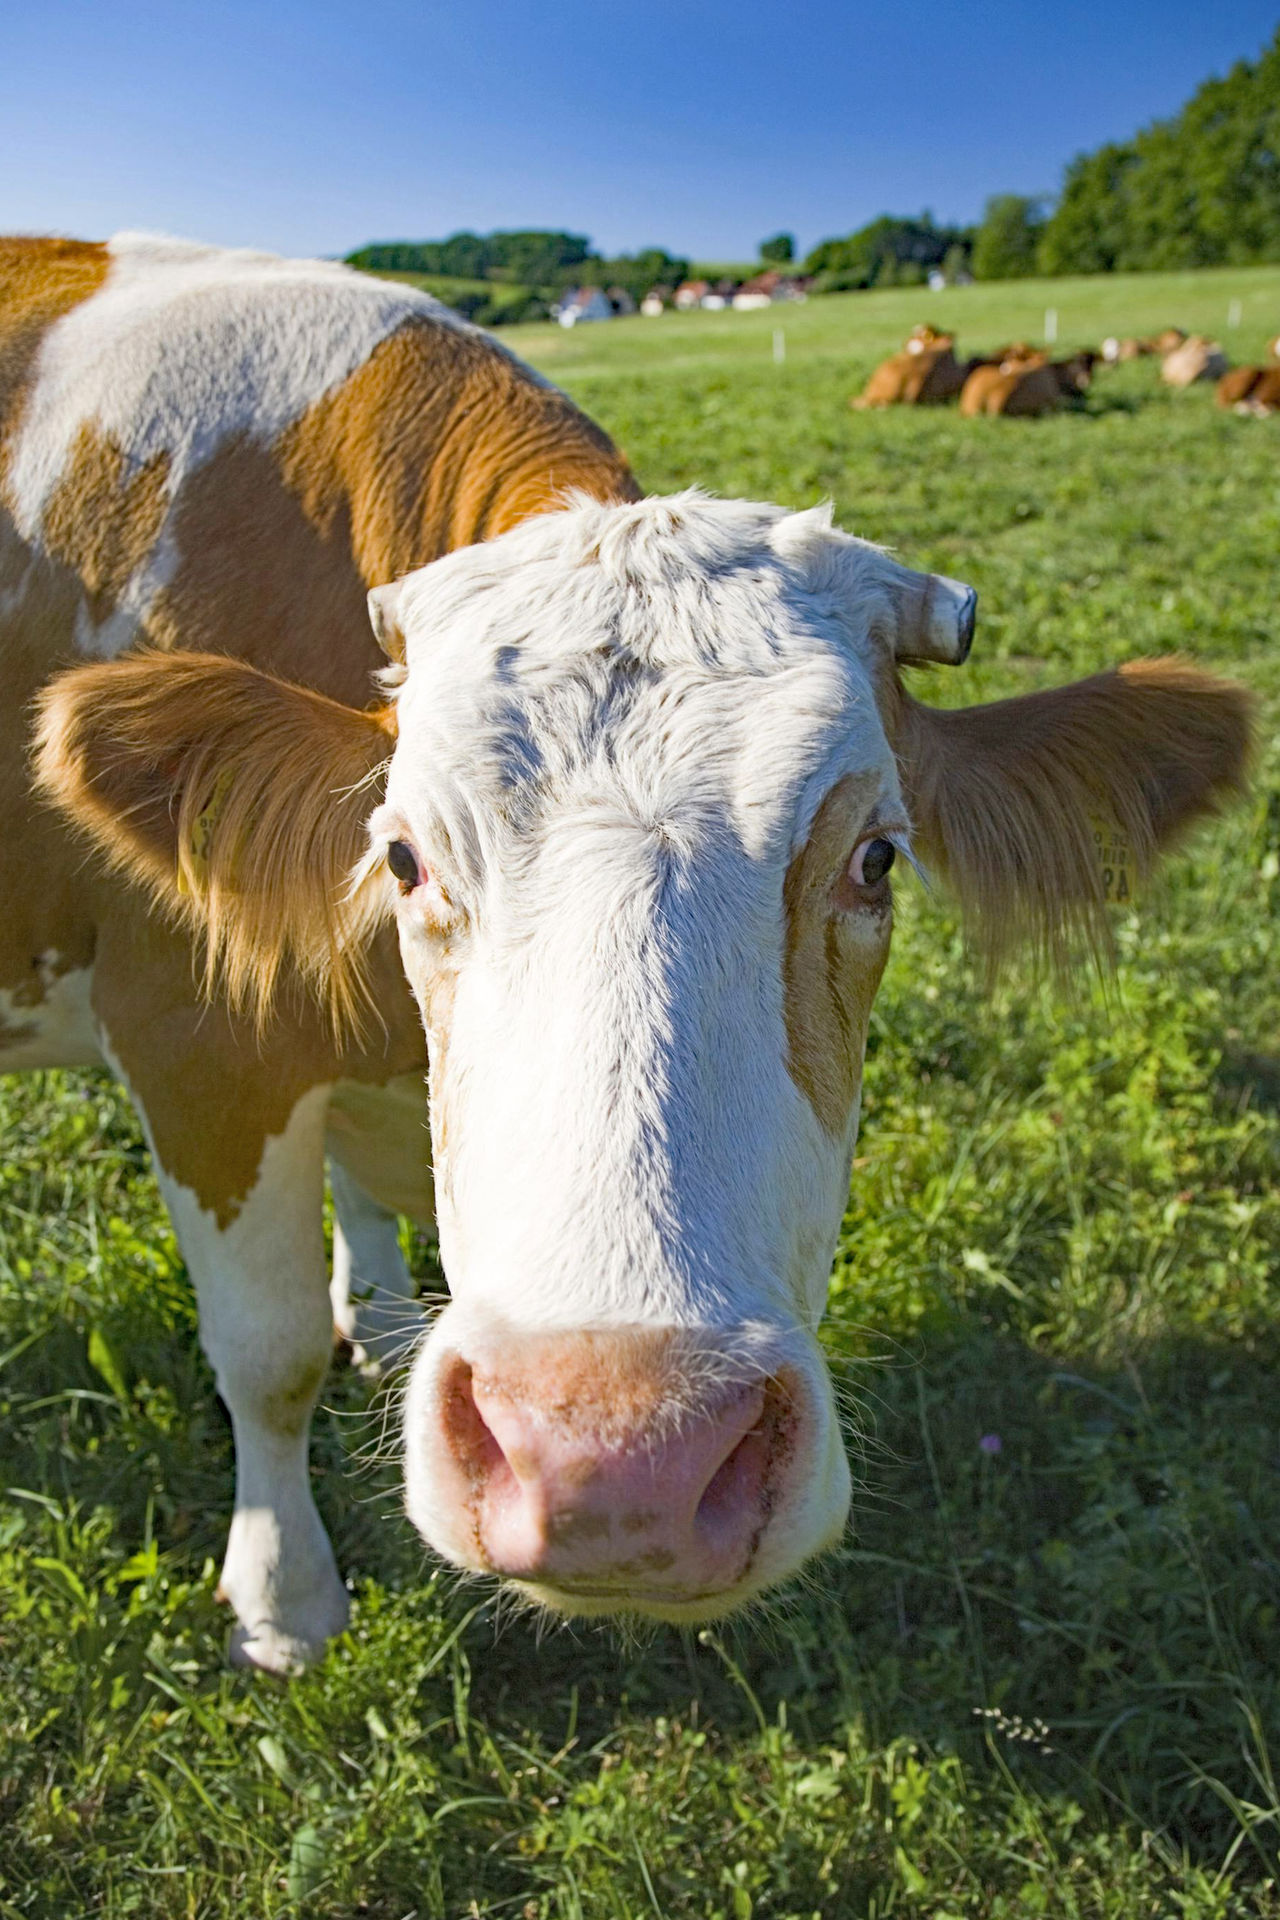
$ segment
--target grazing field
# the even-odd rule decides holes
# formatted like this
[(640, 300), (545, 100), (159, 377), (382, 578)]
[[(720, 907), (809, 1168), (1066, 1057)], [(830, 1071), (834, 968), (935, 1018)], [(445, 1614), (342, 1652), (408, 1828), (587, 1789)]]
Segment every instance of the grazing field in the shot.
[[(1028, 690), (1136, 654), (1177, 650), (1249, 681), (1262, 697), (1264, 746), (1253, 800), (1196, 837), (1151, 895), (1115, 920), (1116, 974), (1044, 988), (1015, 971), (992, 987), (969, 961), (947, 903), (903, 882), (894, 954), (874, 1015), (861, 1158), (834, 1271), (828, 1331), (859, 1471), (855, 1524), (843, 1548), (760, 1622), (624, 1645), (605, 1632), (540, 1630), (429, 1568), (398, 1510), (386, 1397), (337, 1372), (315, 1426), (317, 1497), (357, 1596), (352, 1629), (321, 1668), (291, 1687), (223, 1670), (226, 1620), (213, 1595), (232, 1484), (229, 1432), (196, 1345), (192, 1300), (128, 1105), (106, 1076), (50, 1074), (0, 1083), (7, 1137), (0, 1210), (0, 1917), (453, 1917), (949, 1920), (1212, 1920), (1280, 1914), (1280, 774), (1269, 736), (1279, 685), (1280, 424), (1219, 415), (1208, 390), (1166, 394), (1150, 361), (1101, 375), (1083, 408), (1046, 421), (960, 420), (953, 410), (851, 414), (847, 397), (918, 318), (954, 320), (963, 351), (1038, 332), (1053, 304), (1064, 348), (1171, 323), (1215, 332), (1243, 359), (1280, 328), (1280, 269), (844, 296), (789, 310), (506, 333), (619, 437), (649, 487), (705, 486), (804, 506), (831, 495), (842, 525), (976, 584), (983, 599), (972, 664), (930, 676), (929, 697), (956, 704)], [(427, 1287), (440, 1284), (432, 1246), (413, 1250)]]

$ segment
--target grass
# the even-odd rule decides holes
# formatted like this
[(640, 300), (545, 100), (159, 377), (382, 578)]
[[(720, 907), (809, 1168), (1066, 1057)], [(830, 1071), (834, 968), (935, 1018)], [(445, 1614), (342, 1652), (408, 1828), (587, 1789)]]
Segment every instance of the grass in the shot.
[[(377, 1457), (382, 1404), (348, 1374), (332, 1378), (313, 1447), (317, 1495), (357, 1594), (353, 1628), (321, 1667), (290, 1688), (223, 1670), (226, 1619), (212, 1597), (231, 1488), (229, 1432), (196, 1347), (191, 1295), (124, 1098), (105, 1076), (48, 1074), (0, 1083), (10, 1151), (0, 1171), (0, 1698), (0, 1917), (444, 1916), (856, 1920), (1229, 1920), (1280, 1915), (1280, 1198), (1280, 770), (1268, 741), (1252, 801), (1194, 840), (1138, 909), (1116, 920), (1116, 979), (1061, 992), (1013, 975), (991, 991), (968, 962), (947, 905), (900, 889), (900, 929), (875, 1016), (858, 1172), (833, 1272), (828, 1332), (861, 1480), (853, 1532), (810, 1583), (755, 1623), (624, 1647), (603, 1633), (544, 1632), (431, 1570), (397, 1511), (394, 1467)], [(955, 316), (964, 348), (1031, 333), (1054, 304), (1064, 345), (1172, 322), (1222, 332), (1230, 298), (1244, 307), (1228, 346), (1243, 359), (1280, 325), (1280, 269), (829, 298), (785, 311), (506, 333), (619, 435), (648, 486), (704, 485), (804, 505), (830, 493), (842, 524), (977, 584), (983, 611), (971, 665), (929, 680), (930, 698), (964, 702), (1021, 691), (1136, 654), (1177, 649), (1248, 680), (1274, 713), (1280, 426), (1218, 415), (1208, 392), (1162, 393), (1149, 363), (1103, 376), (1083, 411), (1041, 422), (960, 420), (953, 411), (852, 415), (846, 397), (921, 315)]]

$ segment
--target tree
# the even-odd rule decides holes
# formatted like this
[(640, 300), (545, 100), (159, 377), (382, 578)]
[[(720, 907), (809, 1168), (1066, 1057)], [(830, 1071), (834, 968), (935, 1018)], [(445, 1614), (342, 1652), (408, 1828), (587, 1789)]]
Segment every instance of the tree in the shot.
[(1006, 192), (989, 198), (973, 245), (972, 270), (978, 280), (1001, 280), (1025, 277), (1035, 272), (1038, 246), (1045, 224), (1042, 206), (1037, 200)]
[(774, 266), (783, 266), (792, 263), (795, 257), (795, 238), (790, 232), (780, 232), (760, 242), (758, 251), (761, 261)]
[(914, 284), (923, 280), (930, 269), (938, 266), (957, 245), (965, 248), (966, 258), (972, 235), (965, 229), (936, 226), (928, 213), (914, 219), (883, 215), (846, 238), (825, 240), (805, 258), (804, 271), (815, 276), (815, 290), (822, 292), (891, 284)]
[(1131, 140), (1079, 156), (1068, 167), (1060, 202), (1044, 232), (1038, 262), (1045, 272), (1084, 272), (1252, 263), (1280, 259), (1280, 36), (1279, 32), (1255, 62), (1239, 61), (1225, 77), (1206, 80), (1177, 115), (1142, 130)]

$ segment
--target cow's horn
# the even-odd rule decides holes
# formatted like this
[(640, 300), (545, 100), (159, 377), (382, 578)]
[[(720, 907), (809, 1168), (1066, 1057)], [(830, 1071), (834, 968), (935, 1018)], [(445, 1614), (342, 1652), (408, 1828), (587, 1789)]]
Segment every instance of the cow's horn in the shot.
[(368, 593), (367, 604), (372, 627), (379, 646), (391, 661), (403, 665), (405, 660), (405, 638), (399, 622), (399, 605), (401, 582), (373, 587)]
[(924, 661), (957, 666), (967, 659), (974, 632), (977, 598), (975, 589), (945, 576), (909, 572), (903, 568), (894, 580), (893, 595), (897, 617), (893, 648), (895, 658), (905, 665)]

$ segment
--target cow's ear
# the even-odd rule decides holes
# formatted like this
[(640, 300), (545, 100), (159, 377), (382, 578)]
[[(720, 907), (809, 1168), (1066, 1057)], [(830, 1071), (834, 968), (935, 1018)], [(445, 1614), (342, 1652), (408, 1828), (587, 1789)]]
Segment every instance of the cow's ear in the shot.
[(997, 957), (1020, 942), (1053, 961), (1061, 961), (1081, 935), (1094, 949), (1108, 947), (1106, 904), (1126, 901), (1181, 832), (1243, 788), (1251, 744), (1252, 698), (1242, 686), (1206, 675), (1178, 658), (1135, 662), (1073, 685), (998, 703), (954, 711), (928, 708), (904, 696), (894, 733), (903, 783), (921, 857), (954, 890), (985, 951)]
[(359, 712), (225, 656), (143, 653), (71, 670), (52, 681), (40, 698), (35, 761), (37, 789), (82, 828), (115, 867), (149, 890), (157, 905), (204, 936), (207, 987), (219, 984), (235, 1004), (264, 1018), (282, 969), (291, 961), (315, 987), (339, 1024), (356, 1020), (363, 988), (362, 950), (384, 906), (385, 888), (371, 887), (352, 897), (349, 877), (364, 848), (364, 823), (377, 801), (376, 780), (394, 745), (391, 710)]

